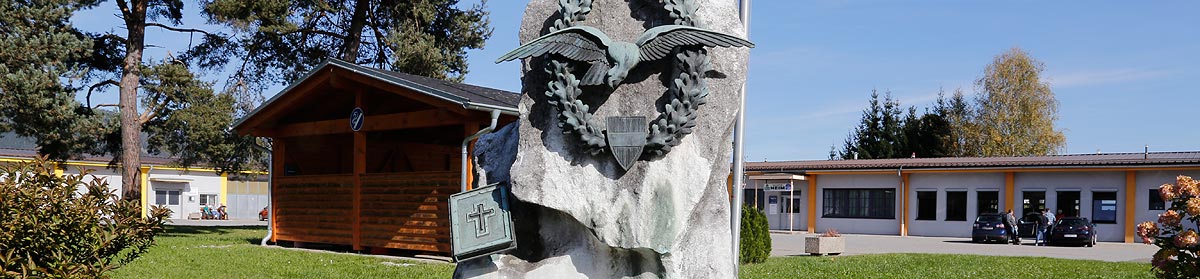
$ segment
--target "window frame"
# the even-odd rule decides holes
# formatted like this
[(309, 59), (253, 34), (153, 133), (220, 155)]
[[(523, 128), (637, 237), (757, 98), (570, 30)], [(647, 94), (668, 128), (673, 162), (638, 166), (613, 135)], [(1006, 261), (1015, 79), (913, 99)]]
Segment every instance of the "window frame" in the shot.
[[(953, 191), (946, 191), (946, 213), (943, 221), (967, 221), (968, 203), (968, 191), (958, 190)], [(961, 194), (961, 204), (957, 205), (959, 212), (953, 212), (956, 206), (951, 203), (951, 194)], [(954, 217), (960, 217), (958, 216), (952, 216), (952, 212), (956, 215), (961, 214), (961, 217), (956, 219), (951, 219)]]
[(1159, 189), (1149, 189), (1148, 200), (1148, 210), (1166, 210), (1166, 204), (1165, 200), (1163, 200)]
[[(1103, 224), (1117, 224), (1120, 218), (1120, 203), (1119, 196), (1117, 191), (1092, 191), (1092, 215), (1090, 220), (1094, 223)], [(1109, 200), (1113, 201), (1114, 209), (1112, 210), (1112, 220), (1102, 219), (1097, 218), (1097, 214), (1103, 210), (1097, 210), (1104, 205), (1103, 201), (1107, 201)], [(1100, 199), (1096, 197), (1100, 194), (1112, 194), (1112, 199)]]
[[(976, 216), (979, 216), (985, 213), (1000, 213), (1000, 192), (995, 190), (987, 190), (983, 191), (976, 191), (977, 201), (976, 212)], [(989, 199), (989, 201), (994, 201), (995, 209), (991, 208), (992, 203), (985, 203), (982, 194), (989, 193), (995, 197)], [(987, 207), (987, 209), (992, 211), (984, 211), (985, 204)]]
[(822, 218), (857, 219), (896, 219), (896, 188), (833, 188), (822, 191)]
[[(917, 200), (917, 205), (916, 207), (917, 211), (914, 217), (914, 220), (925, 221), (936, 221), (937, 217), (937, 191), (921, 190), (923, 191), (915, 191), (915, 196)], [(926, 201), (931, 198), (933, 205), (928, 208), (924, 207), (925, 203), (922, 201)], [(932, 195), (932, 197), (921, 197), (924, 195)]]
[(218, 205), (219, 203), (219, 194), (215, 194), (208, 193), (204, 194), (200, 194), (199, 197), (199, 204), (200, 206), (204, 206), (206, 205), (211, 206)]

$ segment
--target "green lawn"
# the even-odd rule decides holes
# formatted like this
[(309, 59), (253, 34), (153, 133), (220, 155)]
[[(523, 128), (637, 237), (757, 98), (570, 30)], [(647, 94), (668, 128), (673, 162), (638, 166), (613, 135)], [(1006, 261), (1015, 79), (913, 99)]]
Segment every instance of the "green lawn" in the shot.
[[(266, 231), (263, 227), (169, 227), (166, 234), (157, 238), (157, 244), (145, 255), (112, 274), (115, 279), (130, 278), (449, 278), (453, 270), (453, 264), (424, 263), (340, 253), (316, 252), (287, 249), (261, 247), (257, 244)], [(1149, 263), (1118, 263), (1033, 257), (1004, 257), (959, 255), (908, 254), (825, 257), (784, 257), (770, 258), (766, 263), (742, 266), (742, 278), (1039, 278), (1150, 278)]]
[(298, 250), (261, 247), (257, 245), (265, 232), (265, 227), (169, 227), (166, 234), (156, 238), (157, 243), (149, 252), (128, 265), (117, 270), (112, 274), (114, 279), (131, 278), (332, 278), (450, 278), (454, 268), (453, 264), (432, 264), (340, 253), (311, 252)]
[(1058, 259), (1039, 257), (1012, 257), (938, 254), (879, 254), (871, 255), (829, 257), (773, 257), (763, 264), (742, 265), (741, 278), (1153, 278), (1149, 263), (1112, 262)]

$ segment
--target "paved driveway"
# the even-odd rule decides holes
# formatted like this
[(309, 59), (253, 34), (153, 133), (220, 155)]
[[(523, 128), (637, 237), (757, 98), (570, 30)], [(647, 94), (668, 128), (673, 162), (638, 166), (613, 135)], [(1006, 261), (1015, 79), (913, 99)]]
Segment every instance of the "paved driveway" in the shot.
[[(1071, 259), (1082, 259), (1118, 262), (1122, 261), (1149, 262), (1151, 257), (1157, 250), (1156, 246), (1137, 243), (1130, 244), (1122, 243), (1101, 242), (1094, 247), (1080, 247), (1032, 246), (1032, 241), (1019, 246), (1008, 244), (978, 244), (970, 242), (970, 238), (930, 237), (908, 236), (855, 235), (845, 234), (846, 242), (846, 255), (888, 253), (916, 253), (963, 254), (1010, 256), (1036, 256)], [(772, 233), (772, 256), (808, 256), (804, 251), (804, 237), (812, 234), (798, 234)]]

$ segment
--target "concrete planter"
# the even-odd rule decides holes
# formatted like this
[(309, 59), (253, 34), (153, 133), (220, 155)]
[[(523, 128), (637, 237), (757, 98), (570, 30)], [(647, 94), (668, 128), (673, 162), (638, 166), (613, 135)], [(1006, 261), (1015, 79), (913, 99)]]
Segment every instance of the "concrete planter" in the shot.
[(805, 252), (814, 255), (820, 255), (824, 254), (831, 255), (837, 255), (843, 253), (845, 249), (845, 241), (843, 237), (831, 237), (811, 236), (805, 238)]

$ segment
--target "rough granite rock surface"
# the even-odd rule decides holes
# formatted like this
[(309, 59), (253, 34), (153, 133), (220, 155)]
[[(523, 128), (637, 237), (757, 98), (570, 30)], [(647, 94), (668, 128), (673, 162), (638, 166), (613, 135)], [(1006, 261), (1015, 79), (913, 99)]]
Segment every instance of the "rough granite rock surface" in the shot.
[[(460, 263), (455, 278), (730, 278), (733, 274), (727, 182), (738, 93), (745, 80), (748, 48), (709, 48), (708, 53), (714, 69), (725, 77), (706, 79), (710, 93), (705, 104), (699, 108), (696, 128), (664, 157), (644, 157), (624, 172), (610, 154), (591, 155), (583, 151), (578, 138), (559, 129), (556, 108), (546, 104), (545, 83), (549, 80), (537, 58), (523, 61), (523, 96), (519, 106), (521, 120), (483, 138), (476, 144), (479, 178), (490, 182), (509, 181), (514, 199), (513, 211), (518, 250)], [(650, 120), (656, 119), (669, 97), (665, 92), (670, 63), (643, 63), (607, 99), (580, 97), (592, 106), (594, 118), (602, 125), (607, 116), (644, 116)], [(640, 0), (594, 0), (592, 12), (582, 24), (598, 28), (615, 40), (634, 42), (647, 28), (670, 23), (660, 4), (647, 4)], [(701, 4), (697, 14), (698, 26), (744, 37), (734, 1), (696, 0)], [(558, 10), (558, 0), (530, 0), (519, 35), (523, 44), (542, 35)]]

